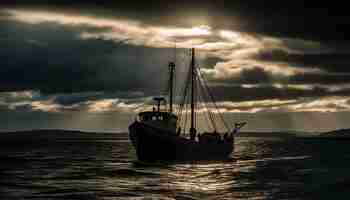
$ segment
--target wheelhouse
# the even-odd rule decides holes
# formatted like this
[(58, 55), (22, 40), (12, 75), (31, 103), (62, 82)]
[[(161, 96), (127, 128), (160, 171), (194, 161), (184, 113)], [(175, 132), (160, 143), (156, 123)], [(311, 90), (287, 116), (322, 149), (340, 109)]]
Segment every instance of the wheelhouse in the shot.
[(177, 121), (177, 116), (171, 113), (167, 112), (145, 111), (147, 112), (142, 112), (138, 114), (139, 120), (143, 122), (152, 121), (169, 121), (173, 120)]

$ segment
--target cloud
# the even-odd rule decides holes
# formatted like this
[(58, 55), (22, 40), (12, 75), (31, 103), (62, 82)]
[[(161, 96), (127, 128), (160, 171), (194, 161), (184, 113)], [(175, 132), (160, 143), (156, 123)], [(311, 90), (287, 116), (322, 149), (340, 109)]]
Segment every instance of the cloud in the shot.
[(261, 61), (278, 63), (282, 62), (285, 63), (289, 63), (295, 66), (299, 66), (301, 68), (319, 68), (327, 71), (330, 73), (339, 73), (348, 74), (349, 70), (347, 66), (350, 64), (350, 54), (345, 50), (343, 50), (343, 53), (337, 51), (336, 49), (331, 52), (326, 52), (322, 53), (322, 51), (315, 53), (302, 53), (304, 54), (298, 53), (299, 54), (287, 52), (283, 50), (279, 49), (266, 49), (261, 51), (257, 54), (255, 56), (256, 59)]
[[(203, 25), (188, 28), (180, 27), (147, 25), (139, 21), (135, 21), (122, 19), (112, 19), (89, 16), (83, 16), (50, 12), (37, 11), (15, 10), (5, 10), (11, 15), (10, 19), (25, 23), (34, 24), (40, 24), (50, 22), (72, 27), (84, 27), (80, 33), (81, 39), (97, 39), (112, 40), (118, 42), (124, 42), (129, 44), (160, 48), (172, 48), (176, 40), (178, 48), (188, 48), (195, 47), (204, 51), (209, 55), (213, 56), (232, 62), (237, 59), (241, 61), (266, 49), (280, 49), (289, 52), (318, 52), (322, 51), (322, 45), (318, 42), (299, 39), (283, 38), (275, 38), (256, 34), (252, 34), (231, 30), (220, 30), (213, 29), (209, 26)], [(87, 28), (98, 30), (98, 31), (87, 30)]]
[[(140, 45), (152, 47), (173, 47), (175, 38), (179, 47), (188, 48), (194, 46), (197, 48), (210, 51), (219, 50), (223, 52), (228, 51), (230, 58), (235, 55), (242, 55), (243, 53), (254, 52), (267, 48), (279, 48), (287, 50), (291, 52), (320, 51), (321, 44), (318, 42), (299, 39), (283, 38), (275, 38), (257, 34), (250, 34), (235, 30), (226, 30), (214, 29), (207, 25), (201, 25), (192, 27), (162, 26), (148, 25), (140, 21), (120, 19), (112, 19), (89, 16), (83, 16), (50, 12), (39, 11), (15, 10), (4, 10), (11, 15), (10, 19), (25, 23), (36, 24), (52, 22), (67, 26), (84, 26), (101, 30), (97, 32), (86, 32), (82, 31), (81, 37), (86, 39), (91, 38), (97, 38), (109, 40), (122, 41), (127, 40), (127, 42), (136, 45)], [(225, 57), (225, 54), (220, 53), (220, 55)]]
[(0, 96), (0, 101), (8, 103), (19, 101), (25, 101), (38, 100), (42, 98), (40, 92), (38, 91), (19, 91), (17, 92), (2, 92)]
[(84, 31), (80, 34), (82, 39), (98, 38), (107, 40), (126, 41), (131, 44), (148, 46), (153, 47), (173, 47), (173, 43), (175, 38), (179, 39), (182, 38), (182, 40), (178, 41), (180, 48), (184, 45), (190, 46), (191, 41), (195, 43), (202, 40), (191, 40), (191, 37), (198, 37), (212, 35), (211, 28), (207, 26), (201, 26), (189, 28), (173, 27), (162, 27), (148, 26), (140, 22), (134, 21), (113, 19), (106, 19), (86, 16), (72, 15), (48, 12), (38, 11), (37, 12), (20, 10), (4, 10), (11, 15), (10, 19), (25, 23), (33, 24), (33, 25), (42, 23), (53, 22), (67, 26), (76, 26), (80, 27), (85, 26), (92, 28), (99, 29), (99, 31)]
[(301, 112), (334, 112), (349, 111), (350, 107), (348, 103), (349, 99), (349, 97), (326, 97), (324, 98), (311, 100), (304, 102), (291, 106), (290, 107), (291, 110), (293, 110)]
[(204, 75), (211, 81), (211, 85), (216, 85), (214, 84), (219, 83), (252, 84), (260, 83), (262, 84), (271, 83), (290, 84), (313, 83), (317, 84), (325, 77), (330, 76), (324, 71), (316, 68), (308, 69), (293, 67), (286, 63), (278, 63), (280, 64), (257, 62), (252, 60), (248, 60), (240, 61), (235, 60), (227, 62), (218, 62), (213, 69), (201, 69)]
[[(314, 130), (320, 127), (327, 130), (348, 126), (349, 110), (349, 98), (348, 55), (349, 51), (348, 36), (349, 17), (345, 16), (347, 7), (341, 5), (334, 9), (334, 5), (321, 6), (303, 6), (293, 3), (234, 1), (205, 1), (197, 2), (180, 1), (166, 3), (159, 1), (154, 3), (130, 1), (126, 2), (108, 1), (103, 0), (97, 5), (93, 0), (81, 1), (52, 1), (48, 3), (41, 0), (27, 1), (4, 1), (1, 8), (6, 8), (6, 2), (19, 9), (0, 10), (0, 92), (0, 107), (2, 118), (1, 129), (56, 128), (100, 130), (115, 130), (120, 126), (125, 131), (134, 114), (144, 108), (149, 109), (152, 104), (150, 96), (158, 95), (162, 85), (165, 86), (168, 61), (174, 58), (174, 41), (177, 41), (177, 85), (182, 83), (185, 70), (182, 66), (188, 65), (187, 54), (182, 48), (197, 47), (197, 62), (209, 80), (210, 87), (217, 98), (219, 109), (233, 120), (249, 121), (248, 130), (277, 129), (303, 129)], [(27, 10), (21, 9), (21, 5), (25, 5)]]
[(19, 91), (17, 92), (4, 92), (0, 93), (0, 104), (2, 109), (9, 110), (27, 112), (43, 112), (54, 113), (77, 112), (97, 113), (112, 112), (122, 112), (133, 113), (139, 111), (138, 109), (145, 108), (150, 108), (152, 104), (146, 105), (152, 98), (144, 96), (142, 92), (137, 91), (131, 92), (116, 92), (112, 93), (100, 92), (87, 92), (77, 93), (55, 94), (44, 94), (37, 91)]
[[(0, 33), (6, 34), (7, 39), (0, 42), (1, 47), (0, 54), (2, 58), (0, 72), (1, 76), (0, 83), (0, 91), (40, 90), (45, 93), (70, 93), (92, 91), (114, 91), (143, 90), (147, 93), (152, 93), (152, 91), (158, 91), (166, 77), (160, 78), (161, 74), (166, 74), (166, 68), (170, 59), (168, 55), (173, 55), (173, 49), (162, 49), (131, 45), (98, 39), (94, 39), (84, 40), (79, 37), (80, 31), (85, 29), (81, 27), (66, 27), (51, 23), (51, 24), (44, 23), (33, 26), (23, 23), (0, 22)], [(27, 40), (32, 40), (48, 45), (34, 45)], [(160, 74), (156, 78), (154, 74)], [(146, 81), (151, 79), (154, 81)]]
[(312, 84), (310, 85), (295, 85), (273, 84), (253, 84), (233, 85), (235, 84), (227, 85), (222, 85), (212, 85), (211, 91), (216, 98), (217, 101), (230, 101), (234, 102), (247, 101), (252, 101), (273, 99), (286, 100), (290, 100), (304, 98), (318, 98), (330, 96), (348, 96), (350, 93), (350, 88), (346, 85), (339, 85), (333, 86), (335, 85), (323, 86), (325, 85), (316, 86)]
[[(19, 90), (37, 90), (48, 96), (43, 99), (29, 100), (30, 103), (13, 104), (14, 108), (38, 110), (48, 112), (55, 112), (79, 110), (99, 112), (126, 110), (142, 105), (141, 100), (158, 93), (167, 78), (154, 76), (165, 72), (169, 60), (173, 59), (174, 39), (177, 43), (177, 51), (179, 72), (176, 76), (184, 78), (182, 72), (186, 72), (180, 65), (188, 65), (188, 56), (183, 48), (198, 47), (198, 63), (204, 65), (201, 70), (208, 78), (213, 91), (221, 102), (254, 101), (261, 101), (269, 99), (288, 100), (310, 97), (320, 97), (348, 95), (349, 89), (342, 86), (348, 84), (348, 75), (339, 70), (332, 71), (321, 63), (316, 62), (317, 58), (310, 59), (311, 55), (321, 55), (326, 52), (332, 52), (333, 49), (317, 41), (286, 38), (280, 38), (228, 29), (219, 29), (204, 25), (190, 27), (150, 25), (140, 21), (112, 18), (105, 18), (55, 12), (31, 11), (14, 9), (6, 11), (7, 21), (2, 21), (1, 31), (9, 39), (4, 43), (6, 51), (0, 49), (0, 54), (8, 59), (14, 55), (22, 59), (10, 59), (5, 63), (0, 71), (2, 75), (0, 90), (4, 91)], [(134, 91), (142, 91), (137, 98), (108, 95), (102, 91), (109, 92), (122, 91), (126, 93)]]
[[(331, 96), (329, 97), (316, 98), (312, 97), (289, 100), (270, 99), (266, 100), (244, 101), (238, 102), (218, 102), (217, 106), (219, 111), (226, 114), (233, 113), (257, 113), (261, 114), (272, 113), (278, 114), (285, 113), (309, 113), (316, 112), (321, 113), (346, 112), (350, 111), (349, 97), (345, 96)], [(215, 113), (216, 109), (209, 104), (205, 106), (210, 109)], [(207, 110), (199, 108), (200, 112), (204, 112)]]
[[(262, 87), (258, 85), (243, 88), (237, 87), (219, 87), (214, 92), (215, 96), (218, 96), (217, 105), (219, 111), (223, 113), (274, 113), (297, 112), (333, 112), (350, 111), (350, 97), (346, 96), (350, 93), (350, 88), (341, 90), (335, 90), (324, 88), (312, 88), (308, 87), (296, 88), (282, 88), (285, 86), (268, 86)], [(137, 91), (129, 93), (119, 92), (115, 93), (91, 92), (68, 94), (55, 94), (49, 95), (34, 91), (22, 91), (20, 92), (10, 92), (0, 93), (0, 106), (2, 110), (8, 110), (24, 112), (64, 113), (88, 113), (92, 114), (105, 113), (116, 113), (135, 114), (144, 110), (151, 110), (154, 103), (151, 97), (145, 95)], [(203, 113), (208, 109), (215, 113), (217, 109), (211, 102), (199, 102), (198, 109), (198, 113)], [(175, 102), (175, 110), (180, 106)], [(226, 92), (225, 94), (217, 94), (221, 91)]]

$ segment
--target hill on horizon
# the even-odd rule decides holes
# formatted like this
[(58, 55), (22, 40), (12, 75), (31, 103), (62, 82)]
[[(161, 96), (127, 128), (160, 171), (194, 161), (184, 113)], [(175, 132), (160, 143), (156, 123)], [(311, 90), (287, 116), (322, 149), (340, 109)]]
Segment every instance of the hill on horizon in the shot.
[[(45, 138), (45, 137), (49, 138), (53, 138), (78, 137), (114, 137), (121, 134), (125, 134), (128, 132), (108, 132), (86, 131), (76, 130), (54, 129), (39, 129), (35, 130), (26, 130), (12, 131), (0, 132), (0, 137), (4, 138), (8, 136), (11, 137), (20, 135), (24, 138), (36, 137)], [(289, 137), (297, 137), (302, 136), (300, 137), (309, 136), (323, 137), (342, 138), (350, 138), (350, 129), (338, 129), (330, 131), (318, 133), (307, 132), (295, 131), (270, 131), (272, 132), (266, 131), (243, 131), (237, 134), (237, 137), (284, 137), (282, 138)]]
[[(31, 135), (42, 136), (49, 135), (53, 137), (57, 137), (56, 136), (60, 137), (78, 135), (86, 136), (97, 135), (116, 135), (124, 133), (128, 133), (126, 132), (108, 132), (86, 131), (76, 130), (54, 129), (38, 129), (36, 130), (24, 130), (5, 132), (0, 132), (0, 135)], [(260, 131), (262, 132), (256, 131), (244, 131), (237, 134), (237, 137), (295, 137), (299, 135), (305, 135), (306, 132), (294, 131)]]
[(327, 132), (320, 133), (320, 136), (325, 137), (335, 137), (346, 138), (350, 138), (350, 129), (339, 129), (335, 130)]

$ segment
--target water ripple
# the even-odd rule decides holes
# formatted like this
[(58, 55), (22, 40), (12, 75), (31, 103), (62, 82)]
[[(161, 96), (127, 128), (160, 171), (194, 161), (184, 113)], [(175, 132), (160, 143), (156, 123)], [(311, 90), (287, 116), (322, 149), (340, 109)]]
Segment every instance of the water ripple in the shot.
[(111, 134), (103, 136), (99, 135), (95, 137), (90, 134), (87, 140), (84, 136), (75, 135), (71, 139), (66, 134), (64, 140), (31, 140), (18, 145), (16, 140), (7, 141), (2, 139), (0, 150), (0, 158), (3, 162), (0, 168), (0, 195), (6, 199), (173, 199), (262, 199), (317, 199), (334, 195), (347, 196), (347, 188), (350, 184), (350, 176), (348, 172), (350, 165), (350, 151), (347, 143), (337, 143), (306, 139), (256, 138), (237, 138), (235, 152), (232, 160), (223, 162), (168, 163), (148, 164), (137, 161), (134, 150), (129, 142), (126, 134)]

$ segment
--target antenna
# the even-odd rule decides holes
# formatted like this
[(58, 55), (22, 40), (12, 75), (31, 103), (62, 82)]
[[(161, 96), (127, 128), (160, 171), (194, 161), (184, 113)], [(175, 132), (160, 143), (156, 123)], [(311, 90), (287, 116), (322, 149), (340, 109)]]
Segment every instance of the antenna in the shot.
[(177, 55), (176, 48), (177, 48), (176, 39), (174, 39), (174, 62), (176, 62), (176, 55), (177, 57), (176, 53)]

